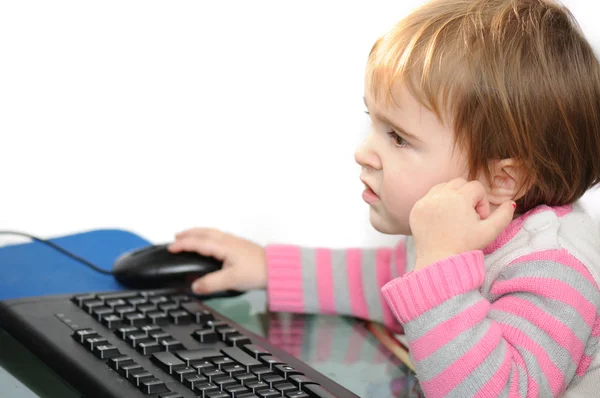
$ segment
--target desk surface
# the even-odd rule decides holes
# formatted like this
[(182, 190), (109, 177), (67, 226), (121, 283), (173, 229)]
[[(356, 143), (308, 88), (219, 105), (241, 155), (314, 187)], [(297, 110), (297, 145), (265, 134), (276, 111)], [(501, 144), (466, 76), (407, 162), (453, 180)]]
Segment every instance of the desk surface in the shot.
[[(209, 300), (205, 303), (250, 330), (265, 337), (272, 343), (282, 348), (362, 397), (401, 397), (418, 396), (415, 378), (410, 374), (405, 366), (398, 360), (366, 330), (362, 323), (350, 318), (319, 315), (272, 313), (266, 311), (266, 294), (262, 291), (253, 291), (237, 297)], [(0, 299), (45, 294), (124, 289), (110, 277), (99, 274), (76, 262), (37, 243), (0, 248), (0, 266), (18, 265), (22, 272), (12, 271), (10, 277), (0, 281)], [(0, 389), (12, 397), (77, 397), (78, 395), (39, 360), (32, 355), (0, 328), (0, 379)], [(107, 269), (121, 252), (149, 244), (142, 239), (124, 231), (94, 231), (74, 236), (75, 240), (65, 237), (52, 240)], [(48, 280), (55, 282), (48, 287)], [(40, 279), (47, 281), (41, 284)]]

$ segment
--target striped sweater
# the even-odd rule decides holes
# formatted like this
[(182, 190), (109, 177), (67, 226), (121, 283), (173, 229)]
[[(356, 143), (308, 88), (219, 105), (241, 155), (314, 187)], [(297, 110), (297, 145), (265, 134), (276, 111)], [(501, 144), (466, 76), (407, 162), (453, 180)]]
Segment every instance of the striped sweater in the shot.
[(435, 263), (417, 272), (413, 272), (415, 261), (413, 239), (408, 236), (395, 248), (333, 250), (322, 248), (304, 248), (287, 245), (267, 245), (268, 289), (269, 306), (272, 311), (343, 314), (382, 322), (392, 330), (405, 333), (421, 386), (428, 397), (507, 397), (600, 396), (600, 229), (596, 221), (588, 216), (579, 204), (560, 207), (540, 206), (513, 220), (494, 242), (484, 249), (460, 254)]

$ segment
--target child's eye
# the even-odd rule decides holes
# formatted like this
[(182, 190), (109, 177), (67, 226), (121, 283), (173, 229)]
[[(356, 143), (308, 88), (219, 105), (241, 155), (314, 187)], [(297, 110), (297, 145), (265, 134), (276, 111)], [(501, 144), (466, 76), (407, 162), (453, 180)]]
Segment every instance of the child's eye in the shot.
[(394, 141), (394, 144), (399, 147), (404, 147), (409, 144), (407, 143), (408, 142), (394, 131), (391, 131), (387, 133)]

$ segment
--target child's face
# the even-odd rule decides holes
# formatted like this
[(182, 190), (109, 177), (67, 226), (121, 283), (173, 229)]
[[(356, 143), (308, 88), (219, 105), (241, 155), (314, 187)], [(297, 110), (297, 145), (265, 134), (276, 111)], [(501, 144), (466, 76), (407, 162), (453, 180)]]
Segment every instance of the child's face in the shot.
[(451, 129), (443, 125), (434, 114), (418, 103), (406, 88), (402, 87), (394, 92), (398, 107), (392, 102), (388, 108), (383, 102), (374, 102), (371, 92), (368, 81), (365, 87), (365, 100), (372, 122), (372, 128), (364, 143), (356, 150), (355, 159), (362, 167), (361, 179), (367, 186), (362, 198), (370, 205), (370, 221), (374, 228), (382, 233), (410, 235), (409, 216), (414, 204), (434, 186), (458, 177), (468, 179), (468, 171), (465, 153), (457, 147), (453, 150), (453, 137)]

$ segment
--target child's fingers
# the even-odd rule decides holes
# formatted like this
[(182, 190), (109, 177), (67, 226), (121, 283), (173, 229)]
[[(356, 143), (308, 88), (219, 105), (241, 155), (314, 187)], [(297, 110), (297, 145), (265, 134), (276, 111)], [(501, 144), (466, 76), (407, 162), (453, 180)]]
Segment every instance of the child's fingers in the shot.
[(196, 227), (198, 228), (193, 228), (186, 230), (180, 232), (175, 235), (176, 239), (181, 239), (194, 236), (200, 238), (212, 237), (216, 237), (220, 234), (224, 234), (222, 232), (211, 228), (202, 228)]
[(230, 275), (233, 270), (230, 266), (217, 271), (209, 273), (195, 280), (192, 285), (192, 291), (197, 294), (208, 294), (233, 288), (232, 283), (233, 278)]
[(499, 207), (485, 220), (482, 223), (485, 227), (482, 232), (486, 242), (486, 245), (492, 242), (509, 224), (513, 218), (515, 210), (515, 206), (513, 200), (505, 202)]
[(185, 238), (179, 239), (169, 245), (168, 250), (175, 253), (186, 251), (187, 252), (196, 252), (205, 256), (210, 256), (222, 261), (224, 261), (227, 253), (227, 249), (225, 245), (222, 241), (211, 239), (204, 239), (193, 237), (189, 237)]

